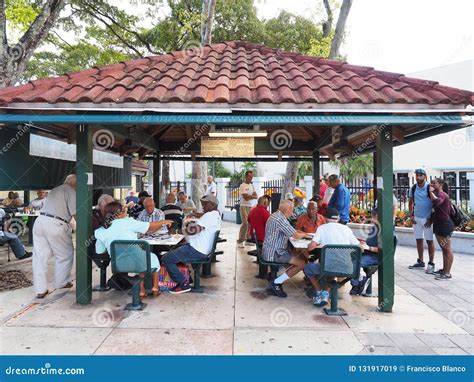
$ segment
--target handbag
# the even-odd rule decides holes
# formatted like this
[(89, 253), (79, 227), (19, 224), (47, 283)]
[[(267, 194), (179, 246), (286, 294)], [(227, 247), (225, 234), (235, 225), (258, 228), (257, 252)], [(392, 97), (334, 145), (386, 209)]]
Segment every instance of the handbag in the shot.
[[(158, 276), (158, 283), (161, 291), (168, 291), (176, 287), (177, 283), (172, 280), (165, 266), (161, 265)], [(189, 284), (189, 267), (185, 264), (178, 264), (178, 268), (180, 273), (184, 276), (185, 282)]]

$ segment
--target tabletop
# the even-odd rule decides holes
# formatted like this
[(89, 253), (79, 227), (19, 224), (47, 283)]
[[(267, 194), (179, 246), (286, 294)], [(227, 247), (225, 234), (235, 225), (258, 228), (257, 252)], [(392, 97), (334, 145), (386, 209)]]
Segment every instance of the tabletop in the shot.
[(148, 242), (151, 245), (169, 246), (170, 247), (178, 244), (183, 240), (184, 240), (185, 236), (180, 234), (175, 234), (169, 237), (170, 238), (164, 239), (159, 237), (149, 236), (142, 237), (140, 240), (144, 240)]

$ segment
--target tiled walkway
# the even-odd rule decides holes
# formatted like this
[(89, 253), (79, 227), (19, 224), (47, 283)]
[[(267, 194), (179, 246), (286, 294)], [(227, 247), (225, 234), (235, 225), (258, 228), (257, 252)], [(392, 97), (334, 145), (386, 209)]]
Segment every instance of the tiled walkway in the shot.
[[(93, 294), (93, 303), (87, 307), (75, 304), (75, 290), (56, 290), (43, 301), (35, 299), (31, 288), (0, 293), (0, 354), (7, 354), (437, 354), (473, 354), (474, 315), (473, 292), (474, 256), (456, 254), (452, 281), (436, 282), (432, 276), (406, 268), (416, 259), (415, 248), (397, 247), (396, 264), (396, 294), (393, 314), (376, 312), (377, 299), (349, 295), (349, 285), (340, 291), (340, 306), (349, 313), (344, 317), (329, 317), (319, 308), (315, 308), (302, 291), (304, 285), (301, 274), (286, 284), (287, 298), (265, 297), (260, 293), (267, 283), (255, 278), (257, 267), (246, 253), (252, 247), (237, 249), (235, 243), (238, 226), (225, 222), (221, 232), (228, 241), (218, 245), (225, 252), (213, 266), (214, 277), (202, 281), (207, 293), (174, 296), (166, 293), (157, 298), (150, 298), (146, 309), (141, 312), (125, 312), (121, 309), (131, 298), (126, 294), (113, 291)], [(0, 270), (20, 269), (31, 277), (31, 260), (6, 262), (6, 252), (3, 246), (0, 250)], [(94, 268), (94, 282), (98, 281), (98, 270)]]

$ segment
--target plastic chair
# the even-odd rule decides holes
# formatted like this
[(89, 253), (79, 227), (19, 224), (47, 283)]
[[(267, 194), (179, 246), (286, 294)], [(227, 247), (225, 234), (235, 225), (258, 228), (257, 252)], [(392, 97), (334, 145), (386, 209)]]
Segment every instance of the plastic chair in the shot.
[(110, 250), (111, 264), (113, 273), (121, 273), (126, 274), (135, 272), (135, 276), (126, 276), (132, 285), (132, 303), (127, 304), (124, 309), (127, 310), (142, 310), (147, 305), (140, 301), (140, 282), (143, 280), (141, 274), (145, 273), (145, 278), (151, 278), (151, 274), (158, 270), (155, 268), (151, 268), (151, 255), (149, 243), (143, 240), (116, 240), (111, 243)]

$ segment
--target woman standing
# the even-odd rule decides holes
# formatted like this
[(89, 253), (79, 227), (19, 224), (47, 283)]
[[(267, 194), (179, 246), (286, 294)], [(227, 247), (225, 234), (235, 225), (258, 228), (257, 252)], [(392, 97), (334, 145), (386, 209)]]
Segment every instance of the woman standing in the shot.
[(453, 261), (453, 255), (451, 247), (451, 236), (455, 227), (450, 216), (452, 209), (451, 201), (448, 195), (448, 186), (443, 179), (437, 178), (433, 180), (432, 179), (429, 190), (433, 206), (433, 211), (431, 217), (433, 225), (433, 232), (442, 250), (443, 256), (443, 269), (434, 272), (436, 280), (448, 280), (452, 278), (451, 273), (450, 273)]

